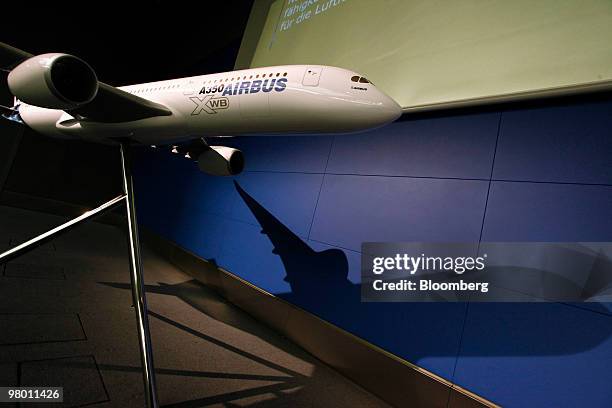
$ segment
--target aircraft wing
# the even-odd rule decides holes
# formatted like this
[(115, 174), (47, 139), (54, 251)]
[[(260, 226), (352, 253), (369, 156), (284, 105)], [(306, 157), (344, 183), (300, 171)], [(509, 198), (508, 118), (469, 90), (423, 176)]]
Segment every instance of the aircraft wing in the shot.
[(33, 55), (4, 43), (0, 42), (0, 68), (6, 70), (10, 70), (23, 61), (33, 56)]
[(98, 92), (92, 101), (82, 106), (66, 112), (72, 115), (78, 115), (87, 119), (98, 122), (107, 122), (111, 123), (132, 121), (142, 119), (158, 116), (168, 116), (172, 114), (170, 110), (162, 105), (126, 92), (101, 82), (99, 82)]
[[(162, 105), (126, 92), (107, 84), (99, 82), (97, 93), (93, 100), (74, 109), (66, 110), (66, 112), (76, 117), (83, 118), (93, 121), (113, 123), (131, 121), (158, 116), (168, 116), (173, 113), (166, 107)], [(8, 71), (27, 59), (34, 55), (0, 42), (0, 66), (3, 70)]]

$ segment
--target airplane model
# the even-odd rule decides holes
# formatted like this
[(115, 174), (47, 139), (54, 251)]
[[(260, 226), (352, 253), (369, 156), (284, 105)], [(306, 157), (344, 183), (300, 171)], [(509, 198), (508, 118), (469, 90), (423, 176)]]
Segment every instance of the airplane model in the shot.
[[(345, 69), (315, 65), (302, 65), (265, 67), (128, 86), (116, 88), (99, 81), (94, 71), (86, 62), (72, 55), (57, 53), (33, 55), (0, 42), (0, 69), (8, 72), (8, 86), (15, 99), (13, 108), (5, 108), (7, 118), (24, 123), (40, 133), (54, 137), (83, 139), (105, 143), (118, 143), (120, 147), (124, 194), (68, 222), (0, 254), (0, 265), (23, 254), (80, 224), (124, 202), (127, 218), (132, 295), (137, 321), (146, 405), (150, 407), (158, 407), (152, 347), (149, 328), (132, 176), (130, 170), (129, 144), (170, 145), (173, 152), (198, 161), (199, 170), (212, 175), (236, 175), (244, 169), (244, 156), (239, 150), (224, 146), (209, 146), (202, 137), (246, 135), (256, 133), (316, 133), (349, 132), (381, 126), (401, 116), (401, 107), (361, 75)], [(177, 144), (185, 141), (190, 142), (185, 149)]]
[(201, 171), (215, 175), (235, 175), (244, 167), (243, 155), (239, 150), (223, 146), (208, 146), (202, 136), (232, 136), (259, 133), (323, 133), (350, 132), (378, 127), (396, 120), (401, 114), (401, 107), (360, 74), (336, 67), (315, 65), (297, 65), (266, 67), (117, 87), (99, 82), (94, 70), (80, 58), (64, 53), (49, 53), (35, 56), (0, 42), (0, 68), (8, 72), (8, 86), (15, 99), (14, 105), (5, 116), (24, 123), (36, 131), (52, 137), (81, 139), (106, 143), (122, 139), (149, 145), (165, 145), (197, 139), (186, 147), (172, 146), (172, 151), (197, 161)]

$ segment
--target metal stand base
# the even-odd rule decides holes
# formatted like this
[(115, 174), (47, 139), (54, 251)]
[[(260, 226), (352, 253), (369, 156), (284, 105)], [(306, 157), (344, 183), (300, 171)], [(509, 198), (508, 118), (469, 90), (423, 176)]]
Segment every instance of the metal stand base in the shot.
[(148, 320), (148, 315), (143, 276), (143, 271), (137, 223), (135, 203), (129, 146), (127, 142), (122, 142), (120, 146), (124, 194), (72, 220), (0, 254), (0, 265), (27, 253), (77, 226), (86, 221), (91, 220), (117, 207), (122, 203), (126, 204), (129, 241), (129, 254), (133, 302), (137, 320), (138, 337), (140, 346), (144, 385), (146, 406), (153, 408), (158, 408), (157, 392), (153, 360), (153, 355)]

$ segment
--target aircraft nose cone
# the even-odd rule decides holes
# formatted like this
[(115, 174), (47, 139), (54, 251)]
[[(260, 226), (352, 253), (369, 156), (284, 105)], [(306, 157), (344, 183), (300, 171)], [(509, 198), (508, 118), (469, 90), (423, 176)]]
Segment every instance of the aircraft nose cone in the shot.
[(398, 119), (402, 114), (402, 109), (400, 105), (396, 101), (390, 97), (384, 94), (383, 102), (381, 108), (381, 113), (384, 121), (389, 123), (394, 121)]

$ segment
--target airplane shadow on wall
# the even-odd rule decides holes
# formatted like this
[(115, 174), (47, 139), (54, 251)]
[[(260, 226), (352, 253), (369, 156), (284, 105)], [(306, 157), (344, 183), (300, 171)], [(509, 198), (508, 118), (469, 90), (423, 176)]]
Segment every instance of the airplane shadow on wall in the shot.
[(314, 295), (321, 301), (340, 295), (359, 295), (360, 287), (354, 284), (348, 280), (349, 265), (346, 255), (342, 250), (335, 248), (318, 252), (314, 250), (262, 206), (241, 187), (238, 183), (234, 181), (235, 188), (245, 203), (256, 218), (262, 228), (261, 233), (267, 235), (274, 247), (273, 253), (280, 257), (286, 273), (284, 280), (289, 283), (292, 292), (284, 298), (289, 301), (293, 300), (300, 304)]
[[(444, 333), (435, 330), (443, 330), (448, 321), (436, 326), (443, 317), (440, 312), (453, 304), (448, 302), (403, 302), (397, 303), (361, 302), (361, 286), (348, 280), (349, 267), (346, 253), (336, 248), (318, 252), (313, 249), (268, 211), (234, 181), (235, 188), (257, 220), (274, 247), (273, 253), (280, 257), (286, 272), (285, 280), (290, 284), (291, 293), (276, 295), (299, 306), (308, 305), (305, 309), (327, 320), (330, 315), (342, 320), (358, 321), (354, 327), (367, 325), (367, 333), (388, 333), (392, 336), (399, 336), (409, 343), (413, 332), (431, 331), (432, 339), (424, 339), (420, 352), (411, 347), (415, 361), (420, 358), (453, 355), (457, 350), (447, 338), (440, 342), (438, 337), (444, 337)], [(478, 344), (464, 344), (461, 351), (463, 355), (491, 356), (522, 355), (536, 356), (573, 354), (594, 348), (605, 341), (612, 333), (612, 325), (598, 325), (601, 329), (583, 331), (579, 329), (583, 313), (574, 313), (575, 321), (567, 322), (568, 314), (552, 312), (550, 306), (564, 309), (563, 305), (546, 302), (541, 303), (527, 302), (523, 303), (486, 303), (470, 304), (475, 308), (480, 307), (500, 311), (487, 316), (500, 316), (521, 321), (519, 332), (507, 337), (493, 329), (487, 336), (479, 338)], [(488, 268), (498, 279), (506, 277), (503, 273), (535, 273), (546, 278), (546, 283), (576, 291), (575, 285), (564, 278), (545, 271), (514, 268), (498, 269), (499, 274), (495, 275), (495, 268)], [(591, 289), (589, 295), (609, 290), (608, 282), (612, 282), (612, 276), (604, 278), (597, 276), (602, 285)], [(591, 278), (605, 270), (609, 276), (612, 266), (609, 259), (597, 259), (607, 264), (591, 271)], [(611, 313), (601, 303), (588, 302), (589, 310), (603, 314)], [(549, 338), (546, 331), (554, 331), (557, 342), (541, 341), (542, 338)], [(499, 329), (504, 330), (504, 322), (500, 319)], [(395, 321), (385, 318), (391, 315), (396, 315)], [(406, 322), (405, 316), (411, 316)]]

